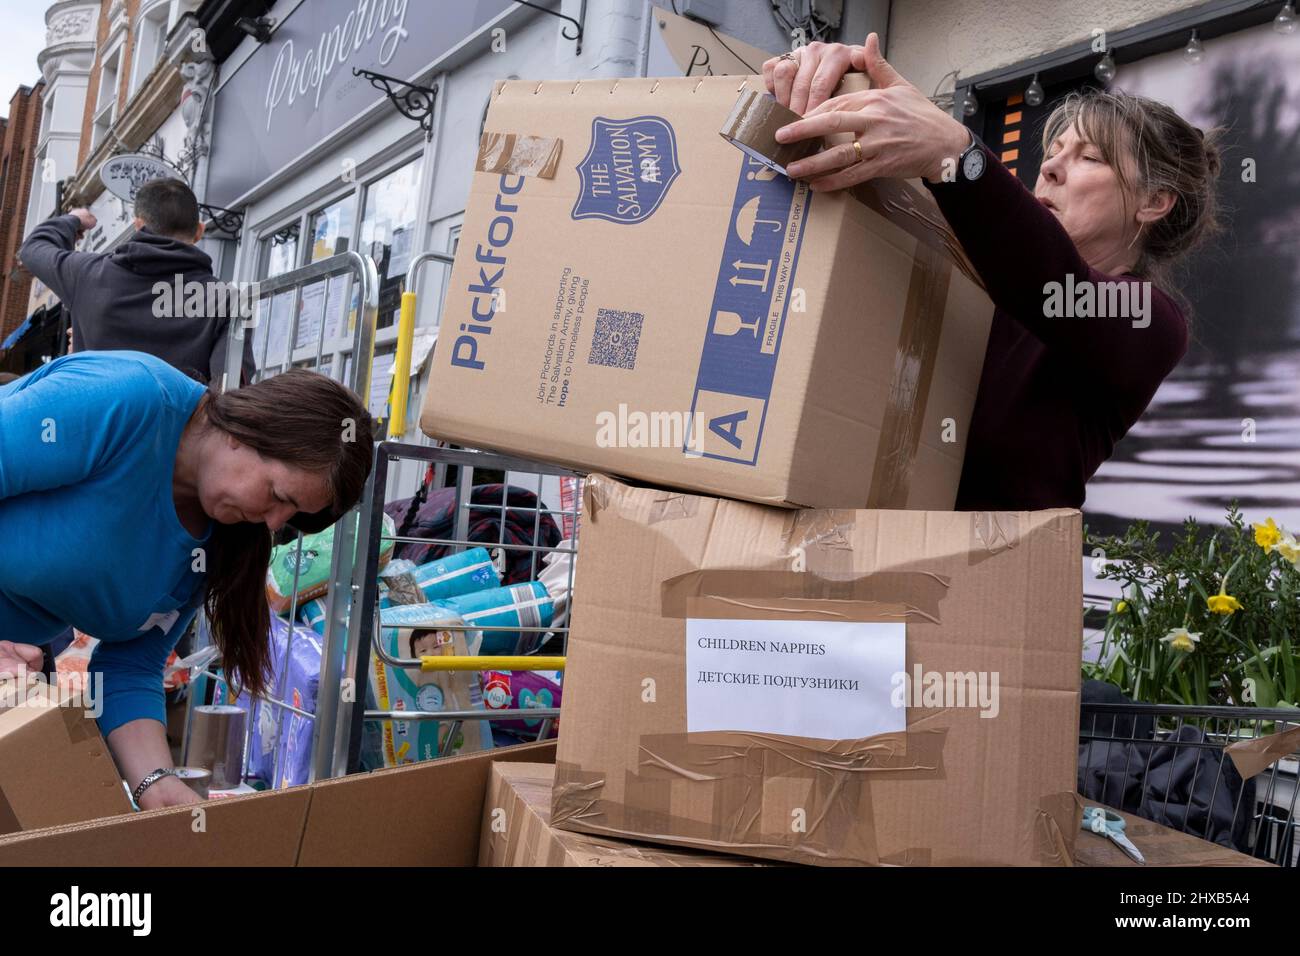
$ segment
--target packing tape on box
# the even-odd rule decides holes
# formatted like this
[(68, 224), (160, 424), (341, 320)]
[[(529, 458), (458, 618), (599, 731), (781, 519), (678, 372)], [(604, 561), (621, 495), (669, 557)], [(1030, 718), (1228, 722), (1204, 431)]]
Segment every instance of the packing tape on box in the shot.
[(801, 570), (695, 570), (666, 580), (661, 584), (661, 615), (670, 618), (698, 618), (789, 619), (793, 615), (807, 620), (896, 621), (915, 616), (940, 625), (940, 603), (949, 590), (950, 579), (942, 575), (921, 571), (887, 571), (859, 574), (844, 578), (831, 578)]
[(694, 517), (698, 513), (700, 502), (699, 496), (680, 493), (664, 493), (657, 496), (651, 504), (646, 521), (647, 526), (670, 520), (677, 520)]
[(944, 251), (964, 274), (981, 289), (985, 287), (958, 240), (932, 201), (927, 199), (905, 180), (879, 178), (857, 184), (849, 189), (850, 195), (927, 246)]
[[(93, 725), (83, 706), (75, 706), (61, 705), (59, 708), (63, 714), (64, 724), (68, 734), (69, 742), (73, 744), (79, 743), (92, 738)], [(89, 674), (86, 681), (89, 682)]]
[(1022, 515), (1018, 512), (990, 511), (971, 512), (971, 533), (969, 549), (975, 561), (981, 560), (983, 556), (1000, 554), (1019, 545), (1022, 532)]
[[(947, 729), (886, 733), (858, 740), (818, 740), (742, 732), (643, 735), (638, 742), (638, 772), (626, 773), (622, 804), (601, 799), (603, 777), (557, 761), (551, 825), (561, 827), (572, 818), (584, 831), (595, 830), (619, 837), (672, 843), (726, 852), (756, 852), (768, 858), (804, 863), (814, 856), (829, 864), (864, 862), (882, 864), (897, 862), (894, 855), (882, 860), (876, 845), (870, 783), (872, 779), (944, 780), (942, 755)], [(672, 813), (674, 782), (712, 789), (712, 808), (709, 821)], [(758, 779), (780, 779), (785, 786), (795, 780), (806, 785), (797, 807), (764, 808), (764, 789), (753, 784)], [(790, 824), (793, 810), (805, 810), (804, 829), (797, 831)], [(906, 850), (908, 859), (929, 859), (925, 847)]]
[(1065, 791), (1046, 795), (1040, 799), (1036, 814), (1035, 838), (1039, 861), (1042, 865), (1074, 866), (1074, 849), (1083, 814), (1084, 804), (1082, 797), (1074, 791)]
[(872, 509), (906, 509), (916, 455), (925, 422), (925, 410), (938, 352), (951, 275), (951, 265), (940, 249), (920, 242), (914, 255), (906, 302), (871, 480), (867, 504)]
[(533, 176), (543, 179), (551, 179), (555, 176), (562, 148), (562, 142), (559, 138), (509, 133), (485, 132), (481, 135), (475, 171), (522, 176)]
[(1243, 780), (1249, 779), (1260, 773), (1281, 758), (1296, 752), (1300, 747), (1300, 725), (1291, 729), (1261, 737), (1238, 741), (1224, 748)]
[[(684, 845), (724, 853), (748, 852), (768, 858), (806, 864), (813, 856), (825, 864), (928, 866), (935, 860), (933, 847), (911, 847), (881, 855), (877, 847), (870, 782), (883, 779), (942, 780), (942, 754), (946, 730), (877, 735), (860, 741), (809, 741), (740, 732), (641, 736), (639, 743), (641, 773), (626, 773), (623, 803), (603, 800), (604, 775), (557, 761), (551, 826), (606, 833), (614, 837)], [(1043, 866), (1071, 866), (1084, 803), (1073, 791), (1041, 796), (1024, 833), (1033, 846), (1016, 848), (1019, 859), (1031, 858)], [(804, 780), (808, 785), (802, 808), (807, 812), (805, 830), (795, 833), (786, 807), (769, 808), (770, 830), (764, 830), (764, 791), (754, 781), (779, 778)], [(710, 822), (672, 814), (672, 783), (683, 778), (694, 786), (714, 786)], [(947, 865), (987, 865), (987, 859), (948, 860)], [(865, 765), (855, 762), (858, 755), (867, 757)]]

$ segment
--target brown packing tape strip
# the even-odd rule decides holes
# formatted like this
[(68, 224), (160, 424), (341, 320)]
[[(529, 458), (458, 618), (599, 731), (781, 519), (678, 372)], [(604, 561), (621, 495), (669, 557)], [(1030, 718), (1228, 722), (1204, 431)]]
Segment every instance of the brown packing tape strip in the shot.
[(1243, 780), (1249, 779), (1257, 775), (1280, 759), (1300, 750), (1300, 725), (1288, 730), (1261, 737), (1236, 742), (1224, 748)]
[(544, 179), (554, 178), (559, 162), (563, 142), (559, 138), (509, 133), (485, 132), (481, 136), (475, 169), (480, 172), (537, 177)]
[(1040, 800), (1036, 817), (1034, 831), (1039, 862), (1046, 866), (1074, 866), (1074, 851), (1081, 824), (1084, 805), (1081, 797), (1072, 790), (1043, 796)]
[(698, 512), (701, 499), (697, 496), (678, 493), (665, 492), (653, 501), (646, 521), (646, 525), (653, 525), (664, 521), (675, 520), (694, 517)]
[(963, 247), (934, 204), (928, 201), (906, 180), (879, 178), (860, 183), (849, 189), (850, 195), (927, 246), (945, 253), (970, 280), (982, 289), (986, 288), (965, 253)]
[(781, 104), (774, 96), (762, 90), (743, 88), (719, 134), (745, 153), (784, 174), (789, 165), (818, 151), (821, 145), (819, 139), (805, 139), (790, 143), (779, 143), (774, 136), (778, 129), (800, 119), (799, 115)]
[(970, 524), (971, 532), (968, 550), (973, 555), (996, 555), (1019, 546), (1023, 531), (1024, 516), (1019, 512), (993, 511), (971, 512)]
[(924, 422), (927, 400), (936, 362), (947, 299), (951, 270), (948, 260), (933, 246), (920, 242), (915, 251), (903, 320), (872, 473), (867, 504), (870, 509), (906, 509), (913, 468)]
[(93, 735), (90, 719), (81, 705), (71, 706), (65, 703), (58, 708), (63, 712), (64, 723), (70, 743), (74, 745), (92, 739)]
[[(813, 859), (827, 865), (881, 864), (897, 860), (897, 854), (883, 861), (877, 850), (869, 780), (874, 778), (945, 779), (942, 755), (947, 729), (879, 734), (859, 740), (828, 741), (739, 732), (645, 735), (639, 739), (639, 771), (625, 774), (625, 800), (621, 805), (600, 798), (604, 779), (566, 764), (557, 764), (552, 824), (561, 827), (571, 819), (579, 829), (729, 852), (746, 852), (766, 858), (806, 863)], [(673, 783), (681, 780), (712, 789), (712, 818), (706, 821), (672, 814)], [(802, 781), (808, 785), (800, 806), (765, 807), (765, 793), (755, 780)], [(908, 850), (906, 859), (930, 859), (926, 850)], [(795, 813), (802, 810), (802, 830), (795, 827)]]
[(856, 512), (847, 510), (798, 509), (787, 514), (782, 534), (782, 544), (792, 570), (815, 573), (854, 573), (852, 538), (856, 524)]
[(705, 617), (751, 619), (789, 619), (793, 613), (797, 618), (860, 621), (895, 621), (914, 617), (936, 624), (940, 624), (940, 604), (951, 586), (948, 577), (923, 571), (885, 571), (838, 579), (801, 571), (699, 570), (672, 577), (661, 584), (661, 615), (668, 618)]

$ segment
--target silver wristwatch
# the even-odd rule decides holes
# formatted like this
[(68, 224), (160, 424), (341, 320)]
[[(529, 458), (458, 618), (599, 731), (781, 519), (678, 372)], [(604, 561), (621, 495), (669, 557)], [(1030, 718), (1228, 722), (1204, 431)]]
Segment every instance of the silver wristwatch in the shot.
[(132, 795), (133, 802), (138, 806), (141, 797), (147, 789), (159, 780), (168, 776), (177, 776), (176, 770), (168, 768), (159, 768), (146, 775), (134, 791)]
[(971, 182), (978, 180), (983, 174), (986, 168), (986, 155), (979, 139), (971, 130), (971, 142), (964, 151), (957, 157), (957, 169), (961, 180)]

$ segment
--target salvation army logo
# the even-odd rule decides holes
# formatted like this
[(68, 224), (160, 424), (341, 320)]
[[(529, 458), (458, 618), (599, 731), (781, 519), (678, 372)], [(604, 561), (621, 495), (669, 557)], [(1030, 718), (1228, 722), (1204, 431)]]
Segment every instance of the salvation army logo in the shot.
[(576, 168), (580, 178), (580, 192), (572, 212), (572, 219), (596, 218), (623, 224), (640, 223), (649, 218), (660, 205), (672, 183), (680, 174), (674, 130), (663, 118), (651, 116), (642, 116), (624, 120), (597, 117), (593, 120), (591, 144), (586, 155)]

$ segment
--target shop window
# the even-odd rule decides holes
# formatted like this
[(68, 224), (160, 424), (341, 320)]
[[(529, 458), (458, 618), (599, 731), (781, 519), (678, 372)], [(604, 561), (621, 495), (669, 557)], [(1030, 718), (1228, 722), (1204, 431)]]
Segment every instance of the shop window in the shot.
[(299, 226), (296, 222), (260, 240), (261, 246), (258, 276), (261, 280), (272, 278), (295, 269), (298, 261), (299, 235)]
[(420, 167), (418, 159), (403, 166), (370, 185), (366, 193), (360, 233), (360, 251), (373, 257), (381, 280), (377, 329), (394, 326), (399, 311), (401, 295), (405, 288), (405, 274), (411, 260), (418, 223), (417, 209), (420, 186)]
[(309, 233), (311, 237), (309, 261), (316, 262), (348, 251), (354, 227), (354, 199), (351, 194), (312, 214), (309, 225)]

